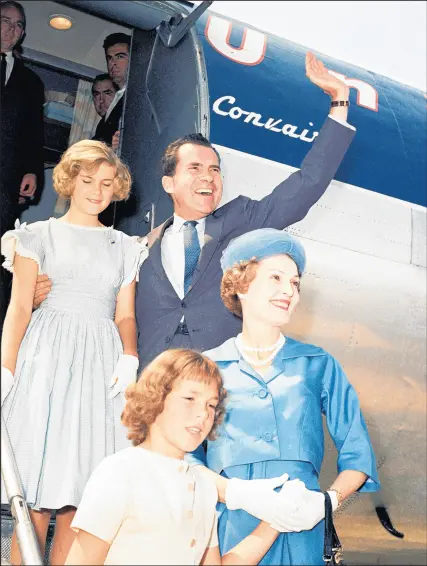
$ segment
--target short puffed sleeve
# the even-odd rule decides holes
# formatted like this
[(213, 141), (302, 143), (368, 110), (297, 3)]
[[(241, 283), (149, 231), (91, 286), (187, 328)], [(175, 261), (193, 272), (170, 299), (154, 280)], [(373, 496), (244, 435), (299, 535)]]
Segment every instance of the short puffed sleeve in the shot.
[(123, 251), (124, 255), (123, 260), (123, 279), (121, 287), (125, 287), (134, 281), (134, 280), (139, 281), (139, 272), (143, 263), (148, 256), (148, 252), (147, 237), (130, 236), (126, 236), (123, 242)]
[(123, 467), (123, 454), (105, 457), (94, 470), (85, 487), (79, 506), (70, 527), (75, 531), (83, 530), (95, 536), (111, 545), (119, 530), (128, 512), (132, 493), (132, 487), (127, 473), (127, 469)]
[(16, 220), (14, 230), (7, 231), (1, 238), (1, 252), (5, 259), (2, 265), (4, 268), (13, 273), (13, 267), (15, 254), (34, 260), (37, 264), (39, 269), (39, 273), (42, 273), (42, 268), (44, 257), (43, 233), (46, 222), (37, 222), (27, 225), (26, 223), (20, 224), (19, 220)]

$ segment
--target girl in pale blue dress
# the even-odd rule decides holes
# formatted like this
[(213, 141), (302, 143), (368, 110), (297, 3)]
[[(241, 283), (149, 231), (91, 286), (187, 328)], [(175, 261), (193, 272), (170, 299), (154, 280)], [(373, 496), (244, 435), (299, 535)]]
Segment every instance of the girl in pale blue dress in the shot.
[[(124, 404), (123, 392), (128, 384), (135, 381), (138, 367), (136, 325), (134, 312), (135, 288), (140, 266), (148, 254), (146, 242), (100, 224), (98, 216), (114, 200), (123, 200), (129, 195), (131, 179), (127, 169), (110, 148), (101, 142), (84, 140), (73, 145), (65, 153), (54, 171), (54, 186), (59, 194), (70, 198), (70, 209), (62, 218), (20, 225), (2, 237), (2, 253), (6, 258), (3, 266), (13, 272), (12, 295), (3, 330), (1, 359), (2, 371), (2, 409), (31, 515), (43, 550), (47, 528), (52, 510), (57, 510), (56, 530), (52, 553), (52, 564), (63, 564), (74, 536), (69, 526), (80, 501), (86, 483), (92, 472), (102, 459), (129, 445), (120, 417)], [(33, 297), (38, 274), (48, 274), (52, 282), (52, 290), (38, 309), (32, 312)], [(20, 563), (19, 551), (13, 539), (12, 563)], [(8, 502), (2, 485), (2, 503)]]

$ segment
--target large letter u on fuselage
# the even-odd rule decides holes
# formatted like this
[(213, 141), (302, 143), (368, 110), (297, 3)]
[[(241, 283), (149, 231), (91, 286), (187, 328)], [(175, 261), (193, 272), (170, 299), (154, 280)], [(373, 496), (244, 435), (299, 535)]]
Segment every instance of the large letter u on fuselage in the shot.
[(234, 47), (230, 45), (229, 40), (232, 28), (232, 23), (216, 16), (210, 15), (206, 24), (205, 33), (206, 38), (213, 48), (226, 57), (238, 63), (252, 66), (261, 63), (264, 58), (267, 43), (267, 39), (266, 35), (258, 31), (252, 29), (244, 28), (243, 36), (240, 47)]

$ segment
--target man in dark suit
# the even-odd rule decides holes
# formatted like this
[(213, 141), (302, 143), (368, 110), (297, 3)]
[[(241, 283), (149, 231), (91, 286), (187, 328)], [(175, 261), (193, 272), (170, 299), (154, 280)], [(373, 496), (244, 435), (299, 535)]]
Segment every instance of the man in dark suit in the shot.
[[(216, 347), (240, 332), (242, 321), (224, 306), (220, 297), (220, 283), (222, 275), (219, 258), (230, 240), (248, 231), (264, 227), (283, 229), (302, 219), (323, 194), (334, 176), (354, 136), (354, 128), (347, 123), (349, 88), (341, 81), (327, 72), (322, 63), (309, 53), (306, 64), (307, 74), (311, 81), (332, 97), (331, 111), (315, 142), (303, 162), (301, 168), (277, 186), (271, 194), (258, 201), (241, 196), (217, 209), (222, 196), (222, 184), (219, 154), (201, 134), (193, 134), (179, 139), (169, 145), (164, 155), (162, 185), (174, 202), (174, 216), (149, 234), (150, 254), (141, 267), (137, 288), (136, 315), (139, 330), (138, 347), (141, 369), (163, 350), (175, 347), (193, 348), (201, 352)], [(37, 285), (34, 304), (40, 304), (51, 287), (43, 275)]]
[(126, 89), (127, 74), (129, 59), (131, 37), (123, 33), (114, 33), (106, 37), (103, 46), (105, 53), (109, 75), (118, 88), (114, 98), (104, 116), (98, 124), (93, 139), (105, 142), (111, 146), (114, 134), (120, 130), (120, 120), (122, 115), (124, 96)]
[(272, 193), (259, 201), (241, 196), (218, 208), (222, 195), (222, 184), (219, 155), (206, 139), (198, 134), (184, 137), (169, 145), (163, 157), (163, 188), (172, 197), (175, 215), (149, 235), (150, 251), (149, 256), (142, 266), (137, 288), (136, 313), (139, 331), (138, 347), (141, 369), (163, 350), (174, 347), (188, 347), (203, 351), (216, 347), (241, 331), (241, 320), (225, 308), (220, 297), (220, 283), (222, 275), (219, 258), (230, 240), (248, 231), (265, 227), (283, 229), (302, 219), (323, 194), (333, 178), (354, 136), (354, 128), (347, 123), (349, 88), (326, 70), (322, 63), (309, 53), (305, 64), (309, 79), (332, 97), (331, 111), (315, 142), (302, 163), (301, 170), (294, 173), (276, 187)]
[[(2, 235), (14, 226), (14, 222), (19, 216), (19, 199), (23, 197), (32, 197), (38, 187), (42, 187), (44, 172), (43, 154), (44, 132), (43, 120), (44, 86), (40, 78), (19, 59), (14, 57), (13, 51), (24, 41), (26, 24), (25, 13), (20, 3), (12, 1), (2, 1), (0, 5), (1, 27), (1, 118), (0, 122), (1, 178), (0, 231)], [(1, 325), (6, 311), (10, 290), (10, 277), (3, 272), (1, 290)]]
[(20, 59), (14, 57), (13, 51), (24, 39), (26, 22), (23, 7), (17, 2), (5, 1), (0, 3), (1, 27), (1, 65), (2, 69), (1, 86), (1, 173), (2, 191), (1, 234), (11, 228), (19, 213), (18, 203), (20, 195), (26, 197), (33, 196), (37, 187), (43, 184), (43, 118), (44, 86), (40, 78), (32, 71), (26, 67)]

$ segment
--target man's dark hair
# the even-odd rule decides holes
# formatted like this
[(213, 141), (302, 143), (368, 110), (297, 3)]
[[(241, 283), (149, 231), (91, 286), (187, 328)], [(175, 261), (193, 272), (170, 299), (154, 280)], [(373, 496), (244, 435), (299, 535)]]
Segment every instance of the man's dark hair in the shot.
[(129, 52), (130, 50), (131, 40), (131, 36), (121, 32), (117, 32), (119, 33), (114, 33), (107, 36), (104, 41), (103, 46), (104, 51), (105, 51), (112, 46), (118, 44), (127, 44)]
[(101, 82), (107, 80), (111, 81), (116, 92), (119, 88), (117, 84), (113, 81), (108, 73), (103, 73), (96, 76), (93, 81), (91, 91), (93, 96), (93, 94), (94, 88), (96, 83)]
[(177, 163), (177, 154), (180, 147), (185, 144), (192, 144), (211, 148), (217, 155), (219, 164), (221, 163), (221, 159), (219, 153), (203, 135), (199, 133), (192, 133), (179, 138), (168, 145), (162, 157), (162, 176), (172, 176), (175, 174)]
[(0, 10), (4, 8), (10, 7), (14, 8), (20, 12), (23, 23), (24, 31), (26, 28), (26, 19), (25, 12), (23, 7), (19, 2), (12, 0), (2, 0), (0, 3)]

